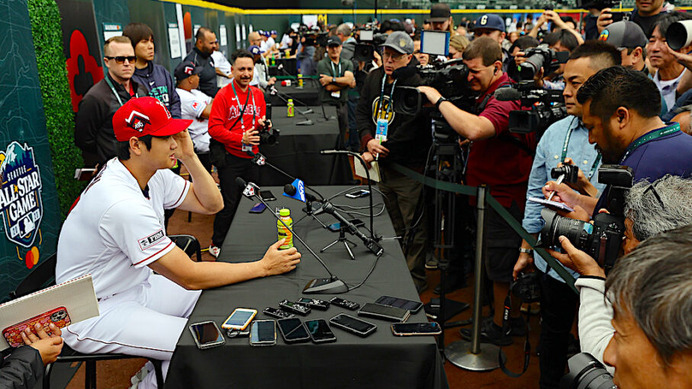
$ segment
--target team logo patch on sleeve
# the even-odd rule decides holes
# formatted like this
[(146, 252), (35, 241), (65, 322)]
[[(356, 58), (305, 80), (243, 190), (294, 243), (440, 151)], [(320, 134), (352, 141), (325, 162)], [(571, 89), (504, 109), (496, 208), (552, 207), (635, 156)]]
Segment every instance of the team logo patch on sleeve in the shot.
[(138, 242), (141, 250), (144, 251), (157, 243), (162, 239), (165, 237), (163, 230), (160, 230), (156, 232), (155, 233), (143, 238), (139, 239)]

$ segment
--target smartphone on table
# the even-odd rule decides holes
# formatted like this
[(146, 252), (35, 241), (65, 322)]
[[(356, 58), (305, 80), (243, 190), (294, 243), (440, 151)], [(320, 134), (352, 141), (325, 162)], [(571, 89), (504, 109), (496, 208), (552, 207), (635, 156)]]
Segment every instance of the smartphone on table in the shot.
[(336, 337), (330, 328), (326, 320), (322, 319), (312, 320), (304, 322), (307, 328), (311, 338), (314, 343), (321, 343), (334, 342), (336, 341)]
[(425, 322), (423, 323), (394, 323), (391, 325), (392, 333), (397, 336), (406, 336), (429, 335), (438, 335), (442, 333), (441, 326), (436, 322)]
[(270, 346), (276, 344), (276, 322), (273, 320), (259, 320), (252, 323), (250, 331), (250, 345), (255, 346)]
[(236, 308), (221, 326), (225, 329), (239, 330), (241, 331), (245, 329), (248, 325), (254, 318), (258, 311), (254, 309), (242, 308)]
[(224, 336), (214, 321), (207, 321), (205, 322), (195, 323), (190, 325), (189, 328), (196, 344), (199, 349), (206, 349), (222, 345), (225, 343)]

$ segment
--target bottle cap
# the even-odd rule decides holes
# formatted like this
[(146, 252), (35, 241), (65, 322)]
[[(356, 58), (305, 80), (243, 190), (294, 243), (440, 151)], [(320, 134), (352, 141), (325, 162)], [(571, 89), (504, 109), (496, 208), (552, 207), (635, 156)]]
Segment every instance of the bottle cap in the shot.
[(279, 211), (281, 217), (291, 216), (290, 215), (290, 210), (285, 208), (284, 208)]
[(294, 100), (290, 98), (289, 97), (288, 102), (292, 103), (293, 101)]

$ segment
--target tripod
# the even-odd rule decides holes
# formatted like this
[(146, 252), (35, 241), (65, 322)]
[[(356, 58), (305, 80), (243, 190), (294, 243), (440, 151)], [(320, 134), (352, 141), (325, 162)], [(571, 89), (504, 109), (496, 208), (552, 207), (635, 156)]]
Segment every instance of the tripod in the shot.
[(346, 238), (346, 229), (342, 224), (339, 229), (339, 237), (334, 241), (329, 244), (320, 250), (320, 254), (338, 243), (343, 242), (344, 245), (348, 253), (351, 260), (355, 260), (354, 255), (349, 245), (350, 243), (354, 248), (358, 245), (354, 242), (353, 242)]

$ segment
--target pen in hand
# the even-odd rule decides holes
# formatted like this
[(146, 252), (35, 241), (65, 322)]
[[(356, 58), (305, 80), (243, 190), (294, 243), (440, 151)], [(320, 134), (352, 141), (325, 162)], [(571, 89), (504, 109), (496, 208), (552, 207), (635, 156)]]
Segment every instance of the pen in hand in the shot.
[[(563, 181), (565, 176), (566, 175), (562, 174), (557, 178), (556, 183), (558, 185), (560, 185)], [(556, 192), (557, 191), (552, 191), (552, 192), (549, 196), (547, 200), (550, 201)]]

